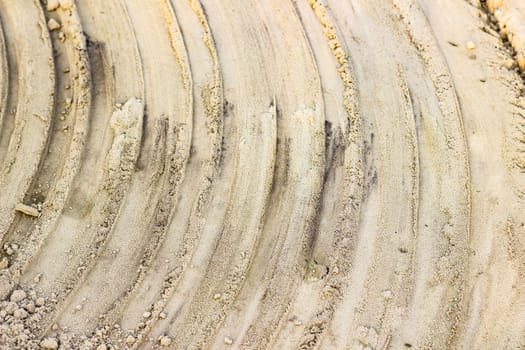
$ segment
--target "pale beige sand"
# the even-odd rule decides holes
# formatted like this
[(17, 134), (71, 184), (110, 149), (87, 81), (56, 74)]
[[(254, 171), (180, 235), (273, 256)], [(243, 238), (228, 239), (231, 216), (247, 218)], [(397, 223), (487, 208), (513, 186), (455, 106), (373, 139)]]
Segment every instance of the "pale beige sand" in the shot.
[(0, 0), (0, 349), (521, 349), (525, 349), (525, 44), (525, 3), (521, 0), (119, 0)]

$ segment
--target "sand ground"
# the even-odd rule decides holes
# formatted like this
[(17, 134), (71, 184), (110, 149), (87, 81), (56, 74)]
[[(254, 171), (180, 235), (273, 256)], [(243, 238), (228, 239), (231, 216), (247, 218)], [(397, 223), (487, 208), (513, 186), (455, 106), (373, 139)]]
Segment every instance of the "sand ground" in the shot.
[(525, 349), (525, 2), (519, 0), (37, 0), (0, 0), (0, 349), (369, 349)]

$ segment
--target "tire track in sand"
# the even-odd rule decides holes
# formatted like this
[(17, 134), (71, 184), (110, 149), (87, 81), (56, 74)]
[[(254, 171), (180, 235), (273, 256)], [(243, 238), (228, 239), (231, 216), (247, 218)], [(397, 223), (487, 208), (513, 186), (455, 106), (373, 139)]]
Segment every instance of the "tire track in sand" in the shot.
[(53, 120), (53, 129), (47, 146), (48, 152), (26, 195), (25, 203), (38, 203), (41, 208), (41, 212), (38, 220), (23, 215), (17, 220), (16, 224), (11, 226), (8, 238), (11, 242), (18, 244), (20, 250), (14, 256), (10, 272), (15, 276), (21, 275), (39, 250), (46, 238), (54, 229), (58, 219), (65, 206), (72, 183), (79, 169), (89, 128), (89, 115), (91, 100), (91, 73), (85, 38), (76, 8), (73, 4), (71, 7), (56, 9), (54, 17), (61, 23), (61, 31), (52, 35), (52, 42), (57, 58), (55, 62), (57, 87), (54, 112), (52, 116)]
[(2, 163), (4, 150), (3, 152), (1, 145), (2, 139), (2, 134), (5, 128), (4, 124), (4, 120), (8, 112), (7, 108), (8, 96), (11, 89), (9, 85), (10, 74), (9, 73), (10, 69), (9, 68), (8, 55), (6, 45), (4, 30), (4, 26), (2, 22), (2, 18), (0, 16), (0, 164)]
[[(18, 73), (20, 63), (17, 58), (17, 48), (19, 45), (15, 39), (17, 31), (15, 25), (12, 21), (8, 11), (2, 10), (0, 14), (0, 20), (2, 32), (3, 59), (5, 59), (5, 63), (2, 63), (3, 76), (6, 92), (5, 101), (2, 101), (2, 122), (0, 125), (0, 164), (3, 164), (5, 157), (7, 153), (11, 136), (14, 128), (15, 122), (16, 109), (18, 102), (19, 95), (18, 88), (19, 82)], [(6, 5), (0, 4), (1, 7)]]
[[(217, 178), (221, 160), (223, 133), (223, 116), (225, 105), (223, 97), (222, 78), (214, 41), (203, 10), (197, 0), (186, 3), (178, 3), (172, 4), (183, 13), (189, 14), (178, 18), (184, 36), (194, 38), (194, 31), (185, 31), (187, 23), (198, 22), (202, 35), (202, 40), (187, 40), (189, 58), (209, 57), (209, 62), (195, 66), (192, 70), (195, 94), (200, 98), (195, 98), (194, 131), (193, 139), (199, 141), (192, 144), (192, 154), (187, 169), (186, 180), (182, 182), (180, 192), (182, 196), (174, 214), (173, 222), (180, 223), (176, 226), (169, 225), (166, 239), (155, 255), (151, 257), (150, 267), (134, 288), (123, 306), (125, 309), (123, 323), (125, 329), (135, 328), (139, 345), (150, 331), (152, 326), (158, 327), (156, 323), (162, 323), (160, 316), (175, 290), (191, 258), (206, 220), (206, 211), (212, 199), (212, 186)], [(119, 317), (119, 312), (115, 309), (110, 311), (111, 317)], [(146, 320), (141, 316), (145, 312), (151, 312), (151, 317)]]
[[(117, 36), (111, 31), (128, 29), (129, 38), (134, 42), (134, 36), (123, 4), (115, 3), (107, 9), (107, 14), (111, 16), (111, 11), (119, 13), (121, 17), (111, 17), (121, 25), (116, 27), (108, 26), (103, 16), (91, 18), (92, 22), (84, 20), (85, 5), (98, 6), (95, 1), (79, 6), (79, 13), (89, 31), (94, 30), (94, 36), (101, 35), (116, 54), (114, 70), (115, 78), (115, 97), (128, 102), (116, 106), (108, 122), (111, 129), (109, 145), (103, 161), (102, 181), (93, 189), (91, 210), (79, 219), (74, 219), (76, 208), (72, 207), (62, 215), (56, 231), (48, 240), (26, 271), (24, 284), (31, 285), (35, 277), (40, 275), (43, 277), (37, 287), (49, 298), (49, 310), (40, 324), (38, 332), (43, 332), (48, 328), (71, 294), (80, 285), (102, 251), (124, 199), (135, 168), (135, 163), (139, 154), (142, 130), (144, 90), (141, 67), (136, 46), (119, 41)], [(50, 249), (58, 252), (53, 257), (42, 253)], [(57, 260), (70, 262), (66, 265), (57, 264)], [(64, 226), (64, 220), (70, 221)], [(97, 26), (91, 26), (95, 22)]]
[[(278, 140), (276, 166), (272, 192), (269, 201), (272, 205), (266, 214), (260, 240), (247, 276), (238, 295), (235, 299), (212, 347), (219, 347), (224, 340), (234, 339), (234, 347), (269, 347), (282, 323), (298, 282), (302, 277), (310, 255), (311, 244), (314, 234), (317, 206), (312, 204), (320, 195), (324, 165), (324, 111), (322, 105), (319, 78), (302, 30), (296, 17), (291, 21), (282, 20), (289, 14), (293, 14), (293, 7), (287, 6), (286, 11), (279, 12), (275, 3), (263, 4), (247, 4), (242, 8), (233, 2), (224, 4), (224, 11), (229, 8), (241, 11), (242, 23), (232, 24), (231, 32), (238, 32), (238, 24), (246, 29), (247, 40), (235, 39), (228, 41), (229, 45), (233, 42), (242, 58), (234, 60), (237, 65), (248, 66), (244, 71), (260, 65), (257, 75), (265, 77), (264, 71), (272, 78), (267, 81), (270, 86), (274, 83), (277, 106), (277, 130)], [(278, 31), (293, 33), (300, 32), (299, 40), (294, 36), (294, 43), (299, 45), (292, 46), (290, 37), (276, 37)], [(275, 59), (283, 59), (288, 69), (279, 69)], [(266, 13), (262, 20), (253, 18), (251, 13)], [(209, 13), (221, 13), (218, 9), (212, 8)], [(222, 321), (219, 316), (214, 323)], [(280, 224), (278, 218), (284, 218)], [(295, 77), (296, 82), (288, 77)], [(249, 44), (257, 41), (257, 45)], [(298, 176), (302, 171), (304, 176)]]
[[(470, 209), (470, 168), (461, 112), (454, 86), (447, 64), (424, 14), (417, 4), (410, 0), (394, 0), (393, 4), (399, 12), (409, 39), (417, 50), (424, 65), (426, 74), (431, 81), (436, 99), (438, 111), (434, 112), (429, 111), (428, 97), (421, 97), (419, 88), (415, 97), (419, 106), (413, 106), (420, 114), (417, 127), (421, 130), (420, 153), (422, 179), (420, 201), (420, 222), (429, 227), (421, 228), (418, 238), (414, 295), (408, 317), (400, 331), (406, 342), (415, 346), (450, 347), (455, 346), (468, 306), (466, 295), (465, 275), (469, 259)], [(437, 112), (441, 115), (437, 126), (429, 117)], [(446, 162), (435, 160), (436, 154), (445, 154)], [(439, 237), (428, 236), (432, 231), (439, 232)], [(427, 300), (440, 300), (432, 306), (428, 304)], [(428, 247), (436, 249), (439, 255), (432, 251)], [(435, 193), (429, 192), (430, 188), (435, 188)], [(424, 312), (425, 318), (417, 317)]]
[(9, 145), (0, 170), (0, 200), (3, 204), (0, 208), (0, 243), (17, 214), (14, 209), (15, 205), (22, 202), (33, 178), (38, 170), (41, 159), (45, 151), (49, 132), (51, 125), (51, 115), (53, 111), (55, 84), (54, 64), (51, 41), (43, 13), (39, 3), (35, 0), (29, 8), (20, 2), (15, 2), (2, 8), (3, 19), (11, 21), (15, 32), (29, 39), (17, 45), (16, 56), (18, 63), (18, 97), (14, 122), (14, 127), (9, 141)]
[[(114, 231), (107, 244), (106, 253), (107, 259), (101, 259), (90, 273), (83, 287), (77, 293), (63, 313), (61, 323), (76, 325), (76, 330), (90, 328), (93, 333), (99, 323), (107, 323), (108, 319), (99, 321), (108, 309), (122, 311), (128, 296), (139, 282), (156, 250), (163, 239), (174, 207), (189, 155), (192, 126), (192, 88), (191, 75), (183, 41), (172, 13), (167, 9), (156, 5), (142, 6), (140, 2), (127, 1), (127, 7), (131, 18), (135, 26), (145, 74), (146, 102), (150, 126), (145, 128), (143, 160), (139, 160), (143, 169), (132, 183), (120, 216), (127, 220), (117, 220)], [(151, 26), (151, 21), (165, 14), (166, 21)], [(101, 288), (105, 297), (102, 301), (96, 296)], [(158, 40), (152, 41), (149, 37), (156, 33)], [(78, 305), (82, 305), (82, 310), (77, 310)], [(144, 198), (143, 204), (137, 205)], [(164, 77), (172, 77), (168, 81)], [(166, 97), (166, 91), (171, 92)], [(117, 308), (114, 304), (122, 305)], [(163, 99), (157, 98), (164, 95)]]
[[(361, 202), (363, 197), (364, 171), (364, 142), (359, 97), (352, 65), (345, 43), (341, 41), (338, 31), (332, 20), (330, 10), (320, 1), (301, 1), (294, 4), (308, 35), (316, 31), (322, 31), (315, 38), (326, 42), (327, 49), (323, 56), (319, 48), (314, 47), (320, 71), (326, 71), (325, 59), (335, 60), (333, 79), (339, 79), (341, 86), (335, 93), (340, 94), (340, 101), (343, 112), (341, 126), (342, 134), (337, 133), (337, 125), (335, 121), (326, 125), (333, 127), (335, 148), (332, 152), (340, 152), (339, 159), (326, 161), (338, 162), (333, 168), (340, 168), (338, 183), (333, 184), (335, 193), (344, 193), (336, 199), (329, 198), (328, 186), (332, 183), (333, 175), (325, 180), (323, 198), (324, 202), (321, 211), (320, 225), (316, 248), (310, 263), (307, 276), (301, 287), (305, 299), (299, 298), (288, 314), (290, 321), (286, 330), (296, 333), (296, 337), (282, 338), (280, 346), (297, 346), (301, 348), (314, 348), (320, 345), (320, 341), (347, 286), (345, 278), (351, 270), (356, 234), (359, 226)], [(298, 328), (302, 334), (292, 331)], [(331, 88), (323, 85), (323, 90)], [(332, 223), (327, 224), (327, 216)], [(334, 212), (337, 219), (333, 220)], [(323, 229), (327, 231), (323, 236)]]

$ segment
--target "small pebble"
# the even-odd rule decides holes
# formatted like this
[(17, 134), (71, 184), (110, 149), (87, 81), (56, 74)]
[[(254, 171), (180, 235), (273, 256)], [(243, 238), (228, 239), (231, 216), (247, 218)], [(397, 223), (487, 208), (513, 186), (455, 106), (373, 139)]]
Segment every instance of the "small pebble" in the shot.
[(59, 6), (59, 1), (57, 0), (47, 0), (47, 4), (46, 7), (47, 11), (51, 11), (49, 12), (56, 10)]
[(468, 41), (466, 44), (466, 48), (469, 50), (474, 50), (476, 47), (475, 43), (472, 41)]
[(125, 341), (127, 345), (128, 344), (129, 346), (129, 344), (133, 344), (135, 342), (135, 338), (133, 336), (129, 335), (126, 339)]
[(228, 345), (232, 345), (233, 343), (233, 339), (227, 336), (224, 339), (224, 344)]
[(40, 346), (44, 349), (51, 349), (53, 350), (58, 349), (58, 340), (57, 342), (56, 338), (46, 338), (40, 342)]
[(25, 299), (27, 296), (26, 292), (22, 290), (15, 290), (12, 294), (10, 298), (11, 301), (14, 302), (19, 302)]
[(4, 258), (0, 259), (0, 270), (6, 269), (9, 265), (7, 257), (2, 257)]
[(50, 31), (52, 31), (60, 28), (61, 27), (60, 23), (55, 20), (56, 19), (51, 18), (48, 22), (48, 27)]
[(22, 203), (18, 203), (15, 207), (15, 211), (17, 211), (27, 215), (36, 217), (40, 214), (38, 210), (37, 209), (33, 207)]
[(160, 345), (165, 347), (170, 346), (172, 342), (170, 338), (166, 336), (162, 336), (159, 341)]
[(390, 290), (386, 290), (382, 292), (382, 296), (386, 299), (388, 300), (392, 299), (393, 295), (391, 291)]
[(147, 312), (144, 312), (142, 316), (144, 317), (142, 318), (149, 318), (151, 316), (151, 312), (145, 311)]
[(45, 302), (45, 299), (42, 297), (40, 297), (35, 300), (35, 305), (39, 307), (43, 306)]
[(25, 307), (25, 308), (28, 312), (33, 313), (36, 311), (35, 303), (33, 302), (28, 303)]
[(19, 309), (17, 309), (13, 314), (14, 317), (18, 319), (23, 319), (27, 318), (28, 314), (27, 311), (21, 308)]

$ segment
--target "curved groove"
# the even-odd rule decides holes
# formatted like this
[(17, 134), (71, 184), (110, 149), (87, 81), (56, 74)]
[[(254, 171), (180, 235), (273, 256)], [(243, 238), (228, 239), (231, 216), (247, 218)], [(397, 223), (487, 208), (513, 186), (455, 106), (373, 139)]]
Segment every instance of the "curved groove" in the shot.
[[(421, 312), (422, 298), (427, 293), (440, 300), (441, 306), (439, 311), (432, 307), (427, 311), (430, 315), (434, 315), (427, 331), (422, 334), (421, 344), (432, 344), (436, 346), (450, 347), (454, 346), (469, 303), (465, 298), (465, 274), (468, 267), (468, 256), (471, 208), (470, 195), (470, 167), (462, 116), (453, 82), (446, 62), (437, 44), (428, 22), (418, 5), (411, 0), (401, 1), (394, 0), (394, 4), (404, 18), (411, 17), (412, 21), (403, 20), (413, 45), (417, 48), (434, 88), (443, 125), (443, 129), (439, 147), (445, 154), (449, 154), (448, 161), (437, 169), (439, 192), (439, 209), (444, 217), (439, 229), (444, 248), (439, 259), (433, 261), (434, 267), (429, 288), (421, 288), (421, 278), (416, 278), (413, 308)], [(425, 110), (421, 110), (421, 123), (428, 123)], [(438, 174), (447, 172), (447, 179), (441, 178)], [(421, 253), (419, 259), (427, 260)], [(454, 169), (455, 173), (451, 173), (449, 169)], [(427, 132), (426, 141), (429, 142)], [(454, 190), (449, 189), (454, 185)], [(416, 23), (421, 24), (417, 28)], [(454, 181), (448, 181), (453, 177)]]
[[(347, 118), (342, 127), (347, 130), (344, 136), (343, 146), (343, 178), (340, 191), (345, 193), (337, 200), (338, 218), (332, 232), (334, 236), (327, 262), (328, 275), (324, 276), (323, 287), (320, 291), (318, 296), (320, 303), (311, 314), (315, 316), (304, 327), (304, 332), (299, 341), (299, 349), (315, 348), (320, 345), (320, 339), (333, 317), (333, 312), (346, 288), (343, 279), (351, 270), (355, 236), (360, 222), (360, 207), (363, 196), (364, 168), (363, 133), (359, 102), (359, 96), (356, 86), (356, 81), (350, 59), (344, 44), (341, 40), (333, 23), (328, 8), (320, 1), (312, 1), (307, 2), (323, 30), (323, 34), (333, 57), (336, 61), (339, 78), (342, 84), (342, 102)], [(322, 269), (322, 266), (313, 266), (317, 269)], [(305, 11), (304, 7), (298, 11)], [(319, 278), (313, 275), (314, 280)]]
[[(104, 315), (110, 308), (113, 315), (117, 309), (120, 313), (126, 305), (128, 297), (140, 283), (166, 233), (177, 198), (180, 185), (184, 178), (185, 169), (189, 156), (192, 126), (192, 83), (186, 51), (173, 17), (169, 13), (165, 13), (167, 27), (165, 45), (163, 49), (155, 42), (148, 43), (148, 36), (138, 35), (138, 41), (145, 72), (147, 114), (156, 119), (152, 140), (148, 142), (149, 134), (144, 137), (144, 147), (149, 148), (152, 155), (152, 161), (148, 161), (138, 181), (132, 183), (126, 201), (133, 202), (135, 198), (147, 197), (142, 206), (124, 206), (120, 217), (134, 217), (136, 220), (117, 221), (107, 245), (106, 251), (129, 250), (130, 254), (118, 255), (110, 261), (100, 261), (90, 273), (86, 281), (86, 287), (79, 290), (62, 314), (63, 322), (74, 324), (76, 319), (92, 319), (90, 326), (93, 331), (97, 324), (111, 319), (111, 314), (97, 319), (96, 315)], [(155, 15), (167, 10), (150, 6), (146, 9), (139, 3), (128, 1), (128, 10), (134, 23), (140, 23), (141, 16), (149, 16), (153, 19)], [(114, 283), (114, 288), (106, 292), (107, 300), (97, 300), (92, 298), (100, 287), (107, 284), (108, 279)], [(169, 104), (157, 99), (168, 87), (172, 93)], [(139, 33), (161, 32), (163, 28), (152, 27), (148, 29), (138, 26), (134, 28)], [(171, 54), (162, 55), (169, 59), (159, 65), (153, 49)], [(168, 84), (161, 79), (166, 76), (173, 76)], [(85, 305), (79, 312), (75, 311), (76, 305)], [(86, 328), (86, 323), (76, 323), (76, 326)], [(140, 266), (139, 272), (135, 269), (136, 264)], [(142, 232), (151, 232), (145, 237)]]
[[(239, 138), (233, 189), (230, 195), (229, 205), (221, 231), (220, 239), (214, 251), (205, 275), (182, 322), (190, 332), (179, 333), (173, 345), (178, 346), (191, 343), (198, 347), (206, 347), (212, 336), (243, 285), (259, 239), (261, 222), (264, 216), (271, 187), (275, 157), (277, 133), (276, 126), (276, 106), (274, 100), (268, 110), (259, 116), (248, 117), (245, 121)], [(190, 320), (197, 318), (203, 320), (198, 324), (192, 325)], [(172, 328), (174, 333), (179, 328), (178, 323), (173, 323)], [(253, 159), (257, 159), (258, 166), (252, 163)], [(194, 334), (189, 338), (184, 338), (188, 334)], [(200, 306), (209, 305), (205, 309)], [(213, 299), (212, 305), (207, 304)]]
[[(182, 181), (180, 192), (190, 194), (186, 200), (182, 199), (178, 204), (178, 212), (174, 213), (173, 221), (185, 222), (182, 241), (178, 233), (174, 235), (174, 230), (180, 227), (168, 227), (167, 237), (162, 247), (154, 248), (158, 251), (155, 256), (145, 257), (151, 267), (144, 271), (125, 303), (121, 305), (116, 304), (108, 313), (108, 321), (119, 316), (118, 308), (132, 306), (139, 314), (130, 313), (122, 323), (137, 328), (137, 332), (143, 335), (152, 331), (152, 327), (158, 327), (157, 323), (162, 323), (159, 316), (175, 291), (179, 280), (188, 264), (202, 229), (204, 213), (209, 204), (212, 186), (216, 178), (221, 157), (223, 132), (223, 117), (224, 105), (221, 73), (213, 37), (200, 4), (196, 0), (189, 3), (173, 4), (184, 7), (191, 13), (200, 25), (203, 32), (203, 49), (195, 42), (187, 42), (190, 58), (197, 53), (206, 53), (210, 60), (210, 67), (192, 68), (195, 95), (199, 94), (200, 98), (195, 98), (195, 116), (194, 125), (200, 126), (201, 130), (193, 129), (205, 138), (199, 138), (200, 142), (192, 144), (193, 151), (186, 171), (188, 180), (195, 176), (199, 181)], [(149, 310), (153, 313), (151, 319), (138, 325), (143, 312)], [(204, 139), (208, 139), (205, 145), (201, 144)], [(200, 134), (202, 130), (206, 131), (204, 135)], [(180, 215), (187, 216), (181, 220)], [(156, 287), (150, 289), (151, 283)]]
[[(5, 36), (2, 21), (0, 17), (0, 136), (2, 133), (5, 116), (7, 113), (7, 108), (8, 94), (10, 90), (9, 84), (9, 80), (8, 57), (6, 47)], [(2, 158), (0, 154), (0, 163), (3, 158)]]
[[(37, 197), (43, 200), (39, 225), (34, 225), (31, 218), (23, 217), (18, 221), (17, 225), (11, 228), (10, 240), (18, 242), (22, 245), (12, 264), (11, 270), (14, 275), (22, 274), (55, 226), (60, 215), (64, 209), (70, 190), (71, 185), (80, 168), (86, 139), (89, 129), (89, 114), (91, 102), (91, 73), (85, 38), (76, 8), (72, 7), (69, 11), (59, 10), (57, 14), (67, 38), (64, 50), (67, 56), (67, 63), (57, 64), (57, 69), (67, 69), (68, 73), (58, 72), (76, 77), (72, 83), (70, 79), (57, 76), (57, 81), (64, 80), (57, 92), (57, 104), (54, 115), (54, 129), (48, 148), (50, 154), (44, 160), (42, 169), (35, 177), (26, 197), (30, 198)], [(57, 47), (58, 38), (53, 38), (54, 46)], [(71, 94), (67, 93), (66, 85), (71, 87)], [(55, 135), (59, 133), (65, 133), (62, 139)], [(56, 173), (61, 174), (53, 181)], [(61, 126), (58, 120), (65, 121)], [(23, 236), (17, 232), (26, 233)]]
[[(48, 134), (51, 127), (51, 118), (54, 102), (55, 76), (51, 42), (42, 10), (36, 0), (33, 7), (29, 9), (19, 3), (9, 7), (5, 12), (15, 24), (15, 29), (21, 32), (28, 31), (25, 35), (34, 42), (24, 42), (17, 50), (17, 59), (19, 63), (19, 93), (15, 117), (15, 125), (9, 142), (9, 146), (2, 165), (0, 176), (0, 199), (2, 203), (0, 210), (0, 242), (3, 242), (3, 238), (16, 215), (14, 209), (15, 205), (22, 202), (33, 177), (37, 171), (47, 143)], [(19, 18), (38, 24), (38, 26), (29, 25)], [(47, 92), (42, 94), (35, 93), (36, 89)]]
[[(70, 227), (62, 227), (71, 230), (67, 240), (56, 233), (46, 243), (41, 252), (57, 245), (74, 244), (75, 253), (66, 252), (70, 262), (67, 266), (57, 266), (53, 260), (40, 253), (32, 262), (27, 271), (26, 276), (34, 276), (44, 272), (46, 273), (42, 290), (49, 288), (45, 294), (49, 295), (53, 293), (55, 300), (39, 325), (39, 332), (45, 332), (58, 312), (74, 293), (84, 279), (96, 260), (110, 235), (114, 223), (127, 192), (134, 170), (140, 147), (143, 118), (144, 101), (142, 75), (136, 46), (114, 41), (115, 49), (119, 49), (124, 53), (128, 53), (123, 60), (117, 63), (116, 70), (122, 70), (122, 85), (116, 84), (116, 96), (130, 96), (124, 105), (115, 109), (112, 114), (108, 123), (111, 128), (112, 140), (104, 160), (104, 168), (102, 180), (93, 198), (93, 209), (87, 216)], [(124, 18), (124, 23), (130, 23), (122, 4), (114, 4)], [(56, 288), (56, 283), (60, 284), (60, 288)], [(95, 1), (89, 4), (95, 6)], [(26, 280), (30, 285), (32, 280)]]

